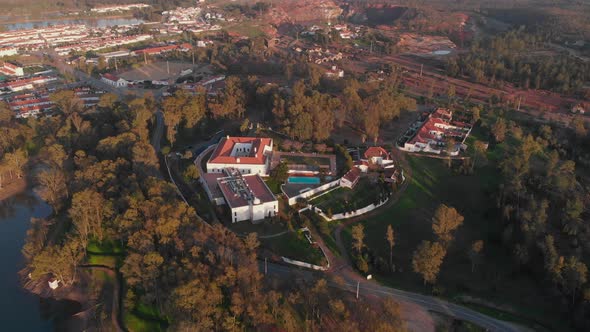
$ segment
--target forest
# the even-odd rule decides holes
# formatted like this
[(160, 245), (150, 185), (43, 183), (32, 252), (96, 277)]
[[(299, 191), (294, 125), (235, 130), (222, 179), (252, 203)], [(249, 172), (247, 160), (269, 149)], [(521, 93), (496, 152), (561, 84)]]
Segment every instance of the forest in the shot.
[(471, 80), (480, 83), (492, 83), (500, 81), (504, 81), (512, 83), (519, 87), (526, 89), (530, 88), (551, 90), (570, 95), (578, 95), (582, 93), (583, 88), (590, 79), (590, 64), (569, 56), (558, 56), (534, 55), (535, 51), (540, 49), (547, 40), (538, 35), (528, 33), (522, 29), (509, 31), (502, 35), (489, 37), (482, 40), (475, 41), (468, 52), (446, 62), (446, 71), (449, 76), (456, 77), (467, 77)]
[[(362, 304), (327, 284), (323, 279), (305, 279), (288, 283), (266, 278), (260, 273), (257, 258), (258, 241), (254, 233), (242, 239), (220, 225), (209, 225), (199, 218), (194, 210), (179, 199), (173, 186), (160, 176), (158, 157), (149, 142), (149, 129), (156, 104), (150, 97), (122, 102), (110, 95), (104, 95), (95, 113), (81, 113), (80, 102), (70, 91), (60, 91), (51, 97), (58, 103), (59, 112), (55, 116), (23, 121), (14, 119), (5, 104), (1, 109), (0, 128), (5, 133), (1, 148), (2, 166), (23, 176), (32, 172), (39, 196), (51, 205), (54, 213), (46, 220), (34, 219), (23, 249), (32, 281), (45, 282), (50, 275), (59, 278), (66, 287), (74, 287), (84, 273), (88, 260), (88, 247), (109, 243), (122, 248), (124, 255), (119, 269), (124, 283), (123, 310), (132, 311), (141, 306), (154, 307), (171, 330), (236, 330), (274, 327), (290, 331), (316, 328), (320, 325), (329, 324), (338, 330), (355, 331), (367, 328), (383, 331), (403, 331), (397, 304), (391, 301), (370, 304), (369, 309), (351, 315), (353, 308)], [(193, 109), (198, 100), (186, 100), (186, 96), (177, 95), (173, 100), (185, 100), (185, 107), (164, 100), (165, 108)], [(109, 315), (95, 315), (97, 320), (106, 320)]]

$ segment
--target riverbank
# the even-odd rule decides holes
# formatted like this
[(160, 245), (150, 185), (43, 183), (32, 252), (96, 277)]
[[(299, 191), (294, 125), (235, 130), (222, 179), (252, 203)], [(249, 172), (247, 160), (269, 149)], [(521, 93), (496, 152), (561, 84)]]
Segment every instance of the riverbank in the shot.
[(28, 268), (19, 271), (22, 286), (24, 290), (40, 298), (45, 316), (53, 318), (52, 319), (55, 330), (74, 331), (79, 331), (86, 330), (91, 324), (91, 319), (95, 316), (97, 306), (99, 302), (95, 299), (91, 298), (90, 291), (93, 286), (91, 276), (85, 271), (80, 271), (77, 282), (73, 285), (67, 286), (60, 285), (57, 289), (53, 290), (48, 286), (49, 276), (35, 281), (31, 280), (28, 276)]
[(2, 201), (20, 193), (24, 192), (27, 188), (28, 183), (24, 177), (22, 178), (16, 178), (3, 183), (0, 192), (0, 201)]

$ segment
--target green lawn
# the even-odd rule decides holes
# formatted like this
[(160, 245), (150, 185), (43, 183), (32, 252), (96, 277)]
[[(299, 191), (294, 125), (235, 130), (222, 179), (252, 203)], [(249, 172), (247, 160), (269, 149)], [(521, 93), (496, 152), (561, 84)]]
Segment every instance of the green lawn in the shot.
[(87, 258), (88, 264), (99, 265), (103, 265), (115, 268), (121, 265), (122, 263), (124, 251), (122, 246), (120, 242), (112, 241), (106, 241), (100, 242), (96, 240), (91, 240), (87, 248)]
[(352, 190), (347, 188), (339, 188), (334, 190), (315, 199), (312, 199), (310, 203), (320, 208), (326, 214), (330, 208), (333, 214), (348, 212), (357, 209), (363, 208), (373, 203), (377, 203), (379, 200), (379, 196), (382, 191), (379, 183), (374, 183), (367, 177), (362, 177), (357, 184)]
[(317, 265), (324, 265), (325, 261), (324, 257), (320, 249), (311, 245), (303, 235), (298, 232), (291, 232), (278, 237), (267, 239), (260, 239), (262, 246), (268, 249), (277, 255), (284, 256), (291, 259), (298, 260)]
[(155, 307), (147, 306), (139, 303), (136, 308), (130, 312), (124, 314), (124, 319), (125, 327), (132, 332), (154, 332), (165, 331), (168, 324), (167, 320), (161, 317), (159, 313)]
[(227, 228), (231, 230), (236, 233), (240, 234), (257, 233), (258, 236), (262, 236), (275, 234), (286, 231), (288, 229), (286, 223), (275, 218), (275, 220), (266, 220), (257, 224), (253, 224), (249, 221), (245, 221), (234, 223), (227, 225)]
[[(366, 236), (365, 242), (374, 253), (387, 261), (389, 257), (389, 248), (385, 239), (386, 225), (393, 225), (396, 235), (396, 244), (394, 248), (394, 261), (399, 271), (394, 273), (371, 271), (379, 281), (396, 287), (421, 292), (430, 292), (431, 287), (424, 287), (421, 278), (411, 270), (412, 253), (422, 240), (434, 240), (432, 233), (431, 218), (437, 206), (442, 203), (455, 207), (465, 217), (465, 221), (455, 234), (455, 240), (449, 249), (439, 275), (438, 287), (442, 292), (443, 297), (451, 298), (456, 295), (467, 294), (489, 301), (497, 305), (508, 305), (522, 314), (546, 322), (559, 322), (559, 317), (552, 317), (551, 300), (540, 292), (537, 282), (521, 271), (516, 271), (511, 260), (512, 254), (504, 249), (501, 243), (501, 234), (503, 226), (495, 206), (494, 188), (499, 184), (499, 172), (495, 167), (492, 156), (499, 151), (489, 151), (489, 165), (476, 170), (476, 175), (457, 175), (447, 168), (444, 161), (428, 158), (408, 157), (414, 175), (407, 189), (396, 204), (388, 207), (379, 214), (363, 221)], [(466, 253), (473, 242), (481, 239), (485, 242), (485, 262), (475, 273), (471, 273), (471, 265)], [(351, 248), (351, 225), (342, 234), (346, 247)], [(502, 145), (494, 149), (505, 149)]]

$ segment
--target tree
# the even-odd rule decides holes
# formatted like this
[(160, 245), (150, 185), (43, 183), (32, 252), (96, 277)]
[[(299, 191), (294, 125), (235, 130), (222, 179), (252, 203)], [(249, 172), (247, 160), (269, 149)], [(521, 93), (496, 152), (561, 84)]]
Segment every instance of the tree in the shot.
[(478, 122), (480, 120), (481, 116), (481, 110), (479, 107), (475, 106), (471, 108), (472, 115), (472, 119), (474, 123)]
[(585, 127), (584, 120), (579, 116), (574, 116), (574, 117), (571, 122), (570, 125), (574, 132), (575, 137), (579, 139), (585, 138), (587, 134), (587, 130)]
[(452, 155), (457, 151), (456, 142), (455, 138), (450, 136), (446, 137), (445, 138), (445, 151), (447, 155), (447, 165), (450, 169), (451, 165)]
[(432, 227), (434, 233), (443, 244), (448, 245), (453, 239), (452, 232), (460, 226), (464, 222), (464, 217), (458, 213), (456, 209), (448, 206), (444, 204), (440, 204), (436, 210), (433, 218), (432, 219), (433, 222)]
[(480, 157), (485, 160), (486, 157), (485, 152), (487, 149), (487, 144), (481, 141), (477, 140), (478, 141), (475, 141), (473, 146), (474, 148), (474, 153), (472, 167), (472, 173), (474, 169), (478, 158), (479, 157)]
[(452, 103), (454, 102), (454, 98), (456, 94), (456, 89), (454, 85), (452, 84), (451, 84), (448, 89), (447, 96), (448, 94), (449, 103), (453, 104)]
[(195, 164), (191, 164), (191, 165), (187, 167), (183, 174), (184, 177), (187, 181), (194, 180), (198, 179), (200, 177), (200, 173), (198, 169)]
[(111, 93), (107, 93), (102, 95), (99, 99), (98, 106), (101, 108), (109, 109), (113, 109), (114, 106), (118, 98), (116, 94)]
[(66, 285), (71, 285), (76, 281), (77, 269), (77, 264), (81, 261), (83, 252), (79, 242), (73, 237), (68, 237), (62, 247), (54, 245), (47, 247), (38, 254), (33, 259), (29, 264), (31, 271), (31, 279), (36, 280), (47, 275), (51, 275), (57, 279), (62, 283)]
[(393, 263), (392, 258), (393, 248), (395, 244), (395, 236), (393, 228), (391, 225), (388, 225), (386, 233), (386, 239), (389, 245), (390, 251), (390, 257), (389, 264), (390, 262), (390, 267), (393, 271)]
[(248, 118), (245, 118), (242, 123), (240, 127), (240, 132), (245, 133), (249, 130), (250, 122)]
[(492, 127), (492, 133), (496, 142), (500, 143), (504, 141), (506, 134), (506, 123), (503, 118), (498, 118)]
[(12, 177), (12, 172), (16, 172), (15, 173), (19, 179), (23, 176), (23, 170), (25, 166), (27, 159), (27, 152), (23, 149), (18, 149), (15, 151), (10, 153), (6, 153), (4, 159), (6, 163), (6, 166), (9, 170)]
[(484, 243), (482, 240), (478, 240), (473, 243), (469, 252), (469, 259), (471, 260), (472, 268), (472, 272), (476, 271), (475, 270), (475, 267), (481, 262), (482, 256), (482, 252), (484, 247)]
[(562, 271), (563, 279), (562, 285), (567, 292), (571, 294), (572, 298), (572, 306), (575, 302), (575, 298), (581, 286), (587, 282), (588, 269), (586, 265), (575, 257), (571, 255), (566, 261)]
[(105, 200), (101, 194), (91, 189), (87, 189), (80, 192), (75, 193), (72, 198), (72, 205), (69, 211), (69, 215), (72, 220), (74, 225), (81, 240), (82, 245), (85, 251), (90, 237), (94, 237), (101, 241), (103, 237), (103, 222), (111, 213), (110, 204)]
[(289, 174), (288, 175), (289, 169), (289, 168), (286, 162), (283, 161), (279, 163), (279, 164), (276, 168), (271, 171), (271, 176), (277, 183), (281, 184), (286, 182), (288, 178)]
[(68, 197), (68, 189), (66, 183), (66, 178), (63, 170), (51, 169), (47, 170), (41, 171), (37, 177), (37, 180), (39, 184), (37, 191), (40, 197), (51, 205), (56, 215), (60, 209), (64, 204), (65, 198)]
[(364, 244), (364, 236), (365, 238), (364, 230), (364, 226), (361, 224), (357, 224), (352, 227), (353, 248), (356, 250), (359, 255), (360, 255), (365, 245)]
[(82, 110), (83, 103), (80, 98), (78, 98), (74, 91), (70, 90), (61, 90), (50, 95), (49, 98), (64, 115), (68, 116), (75, 112)]
[(3, 101), (0, 101), (0, 123), (10, 123), (14, 118), (14, 113), (10, 108), (7, 102)]
[(436, 280), (446, 253), (444, 246), (437, 242), (423, 241), (420, 245), (414, 252), (412, 262), (413, 271), (420, 274), (423, 278), (424, 284), (429, 283), (433, 284)]

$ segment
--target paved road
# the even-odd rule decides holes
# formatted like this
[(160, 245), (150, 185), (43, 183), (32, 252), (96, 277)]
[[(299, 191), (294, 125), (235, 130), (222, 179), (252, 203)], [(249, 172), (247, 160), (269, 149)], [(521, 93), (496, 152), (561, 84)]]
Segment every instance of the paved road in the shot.
[(156, 153), (159, 153), (161, 148), (160, 146), (161, 144), (161, 139), (163, 134), (164, 128), (164, 116), (162, 112), (163, 111), (158, 110), (155, 114), (156, 120), (156, 125), (152, 138), (151, 143), (154, 148)]

